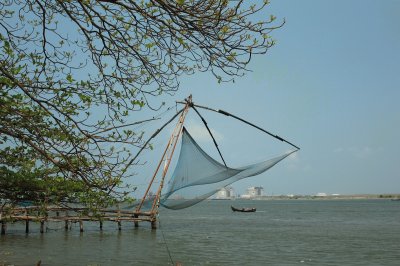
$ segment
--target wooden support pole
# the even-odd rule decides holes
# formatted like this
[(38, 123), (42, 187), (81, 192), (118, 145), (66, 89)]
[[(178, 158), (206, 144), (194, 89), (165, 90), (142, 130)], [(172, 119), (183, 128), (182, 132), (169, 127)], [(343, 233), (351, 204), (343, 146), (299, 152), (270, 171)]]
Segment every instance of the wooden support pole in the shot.
[(152, 220), (151, 223), (151, 229), (155, 230), (156, 228), (157, 230), (157, 225), (156, 220)]
[(69, 222), (68, 218), (69, 214), (68, 216), (68, 211), (65, 211), (65, 217), (67, 217), (67, 219), (65, 221), (65, 226), (64, 224), (65, 231), (68, 231)]
[(79, 221), (80, 227), (80, 232), (83, 232), (84, 231), (83, 226), (83, 221), (81, 220)]
[(40, 223), (40, 233), (44, 233), (44, 220), (41, 220)]
[(104, 221), (100, 220), (100, 230), (103, 230), (103, 222)]
[(29, 219), (26, 219), (25, 222), (25, 233), (28, 234), (29, 232)]
[(191, 101), (192, 96), (190, 95), (187, 100), (187, 103), (182, 111), (177, 124), (169, 140), (162, 156), (155, 171), (151, 180), (150, 181), (146, 191), (144, 194), (140, 203), (136, 208), (136, 211), (139, 212), (145, 201), (161, 166), (164, 161), (165, 163), (162, 174), (161, 182), (160, 184), (152, 205), (151, 212), (153, 212), (159, 199), (162, 187), (163, 187), (163, 182), (170, 164), (171, 160), (173, 154), (180, 134), (181, 134), (185, 118), (191, 104), (192, 104), (192, 99)]
[[(139, 227), (139, 222), (136, 220), (134, 220), (134, 227), (137, 228)], [(135, 218), (138, 218), (138, 215), (136, 214), (135, 213), (133, 217)]]
[(5, 235), (6, 233), (6, 231), (7, 225), (5, 221), (1, 221), (1, 235)]
[(26, 209), (25, 210), (25, 215), (27, 218), (25, 221), (25, 233), (28, 234), (29, 232), (29, 224), (28, 213)]
[(118, 222), (118, 230), (121, 231), (121, 222), (120, 217), (121, 215), (119, 205), (118, 206), (118, 210), (117, 215), (118, 219), (117, 224)]

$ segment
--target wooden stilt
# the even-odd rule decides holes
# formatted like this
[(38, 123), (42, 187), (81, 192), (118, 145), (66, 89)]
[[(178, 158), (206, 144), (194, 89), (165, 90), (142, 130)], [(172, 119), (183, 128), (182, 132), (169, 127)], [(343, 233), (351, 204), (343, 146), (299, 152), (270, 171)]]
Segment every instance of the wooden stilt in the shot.
[(104, 229), (103, 228), (103, 221), (100, 220), (100, 230)]
[(27, 218), (25, 221), (25, 233), (28, 234), (29, 232), (29, 224), (28, 213), (26, 209), (25, 211), (25, 215)]
[[(139, 227), (139, 222), (136, 220), (134, 220), (134, 227), (137, 228)], [(135, 213), (133, 217), (135, 218), (138, 218), (138, 215), (136, 214)]]
[(67, 232), (68, 230), (68, 224), (69, 224), (68, 220), (65, 220), (65, 224), (64, 227)]
[(29, 232), (29, 219), (26, 219), (25, 224), (25, 233), (28, 234)]
[(41, 220), (40, 223), (40, 233), (44, 233), (44, 220)]
[(81, 220), (79, 221), (80, 227), (80, 232), (83, 232), (84, 231), (83, 226), (83, 221)]
[(5, 235), (6, 233), (6, 231), (7, 225), (5, 221), (1, 221), (1, 235)]
[(120, 208), (118, 204), (118, 210), (117, 214), (118, 220), (117, 222), (118, 226), (118, 230), (121, 231), (121, 220), (119, 220), (121, 215)]
[(154, 221), (151, 221), (151, 227), (153, 230), (157, 229), (157, 225), (156, 220), (152, 220)]

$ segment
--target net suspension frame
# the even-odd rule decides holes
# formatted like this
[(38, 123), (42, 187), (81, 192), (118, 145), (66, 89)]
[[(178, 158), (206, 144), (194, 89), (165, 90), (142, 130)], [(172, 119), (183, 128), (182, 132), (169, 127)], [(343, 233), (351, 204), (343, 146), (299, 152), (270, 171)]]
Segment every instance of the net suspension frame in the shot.
[(191, 106), (193, 105), (192, 100), (192, 94), (185, 100), (185, 106), (183, 110), (180, 115), (179, 119), (168, 142), (159, 162), (153, 175), (151, 179), (144, 195), (141, 200), (140, 204), (136, 208), (136, 212), (140, 213), (142, 207), (147, 197), (155, 179), (164, 161), (164, 166), (162, 170), (161, 179), (160, 184), (155, 195), (150, 212), (151, 217), (155, 220), (158, 213), (158, 209), (160, 204), (160, 199), (165, 179), (167, 173), (180, 135), (182, 134), (183, 126), (186, 116)]

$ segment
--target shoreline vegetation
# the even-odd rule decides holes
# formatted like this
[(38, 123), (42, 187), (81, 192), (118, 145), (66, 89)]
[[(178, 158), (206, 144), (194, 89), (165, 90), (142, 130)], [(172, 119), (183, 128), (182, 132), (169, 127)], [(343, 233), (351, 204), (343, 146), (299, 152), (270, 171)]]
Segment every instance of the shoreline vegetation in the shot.
[(336, 194), (334, 195), (326, 195), (322, 196), (314, 195), (277, 195), (259, 196), (251, 198), (237, 198), (215, 199), (210, 200), (354, 200), (373, 199), (400, 200), (400, 194), (353, 194), (345, 195), (347, 194), (341, 195)]

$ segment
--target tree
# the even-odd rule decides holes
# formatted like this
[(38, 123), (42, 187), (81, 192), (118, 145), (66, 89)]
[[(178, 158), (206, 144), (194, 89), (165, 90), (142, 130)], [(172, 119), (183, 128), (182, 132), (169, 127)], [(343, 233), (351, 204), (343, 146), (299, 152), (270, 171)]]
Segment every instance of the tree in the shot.
[[(253, 21), (253, 16), (269, 5), (267, 0), (251, 6), (247, 1), (209, 0), (179, 0), (175, 1), (155, 0), (140, 1), (132, 0), (5, 0), (0, 3), (0, 47), (1, 51), (0, 74), (0, 197), (17, 201), (24, 200), (44, 201), (42, 195), (54, 195), (54, 202), (75, 197), (75, 192), (97, 195), (103, 205), (108, 200), (121, 199), (126, 193), (119, 194), (117, 189), (131, 172), (126, 170), (132, 165), (132, 149), (143, 146), (142, 136), (131, 130), (130, 126), (144, 121), (132, 121), (133, 114), (144, 108), (158, 110), (162, 106), (152, 104), (152, 97), (165, 93), (171, 94), (179, 88), (179, 75), (210, 71), (219, 82), (228, 81), (247, 72), (247, 65), (254, 54), (264, 54), (274, 43), (269, 34), (284, 23), (274, 25), (275, 16), (263, 21)], [(53, 193), (37, 193), (52, 186)], [(125, 145), (121, 149), (114, 148), (119, 142)]]

